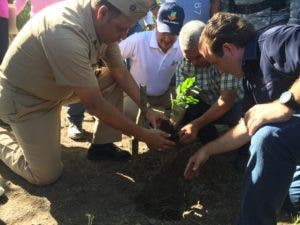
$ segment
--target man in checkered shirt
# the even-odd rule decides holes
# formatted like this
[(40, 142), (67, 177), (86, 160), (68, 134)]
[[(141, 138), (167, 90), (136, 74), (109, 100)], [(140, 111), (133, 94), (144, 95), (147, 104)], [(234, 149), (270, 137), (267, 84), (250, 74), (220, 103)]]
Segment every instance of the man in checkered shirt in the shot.
[(179, 133), (181, 143), (190, 143), (194, 141), (198, 138), (202, 143), (206, 143), (216, 138), (217, 136), (217, 131), (214, 124), (225, 124), (233, 127), (241, 117), (242, 110), (242, 106), (239, 102), (243, 96), (242, 80), (229, 74), (222, 74), (217, 68), (206, 61), (200, 54), (198, 50), (198, 41), (205, 24), (197, 20), (193, 20), (184, 25), (179, 35), (179, 43), (184, 57), (178, 64), (176, 72), (176, 85), (178, 85), (184, 81), (187, 77), (196, 77), (196, 84), (200, 89), (198, 98), (200, 100), (198, 104), (189, 106), (181, 123), (184, 124)]

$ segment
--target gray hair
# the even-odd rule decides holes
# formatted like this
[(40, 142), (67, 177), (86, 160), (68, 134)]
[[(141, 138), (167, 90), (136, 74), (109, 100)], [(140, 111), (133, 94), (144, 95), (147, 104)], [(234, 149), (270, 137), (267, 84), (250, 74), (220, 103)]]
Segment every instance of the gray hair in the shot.
[(179, 34), (179, 42), (181, 50), (183, 51), (191, 49), (196, 46), (198, 45), (199, 39), (203, 30), (204, 30), (205, 25), (202, 21), (198, 20), (192, 20), (184, 25), (181, 30)]

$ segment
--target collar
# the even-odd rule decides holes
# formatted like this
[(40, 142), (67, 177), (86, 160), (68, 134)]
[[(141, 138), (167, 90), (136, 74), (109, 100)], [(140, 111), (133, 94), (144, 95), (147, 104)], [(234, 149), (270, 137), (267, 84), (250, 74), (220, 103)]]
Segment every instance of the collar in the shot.
[(258, 46), (257, 41), (257, 37), (253, 37), (255, 38), (250, 39), (246, 45), (244, 50), (244, 54), (242, 62), (242, 66), (243, 65), (247, 62), (245, 61), (252, 60), (256, 60), (257, 58), (257, 50)]
[(94, 25), (92, 16), (92, 12), (91, 1), (89, 0), (79, 0), (78, 3), (81, 7), (80, 7), (82, 10), (81, 14), (77, 14), (80, 15), (82, 15), (83, 24), (84, 24), (83, 28), (86, 32), (91, 42), (95, 45), (100, 45), (100, 42), (97, 37)]

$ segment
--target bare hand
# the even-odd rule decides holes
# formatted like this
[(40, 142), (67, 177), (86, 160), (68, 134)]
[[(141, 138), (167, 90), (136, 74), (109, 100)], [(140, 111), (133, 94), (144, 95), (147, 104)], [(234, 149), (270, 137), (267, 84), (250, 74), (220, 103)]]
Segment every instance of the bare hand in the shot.
[(147, 143), (149, 146), (161, 151), (170, 149), (174, 147), (176, 143), (172, 141), (169, 140), (170, 134), (167, 134), (167, 133), (160, 130), (154, 129), (147, 129), (146, 134), (146, 135), (143, 141)]
[(254, 106), (247, 111), (244, 117), (247, 128), (250, 136), (254, 135), (257, 130), (258, 129), (262, 126), (267, 123), (281, 122), (289, 120), (293, 114), (293, 110), (292, 110), (278, 102), (273, 102), (271, 103), (263, 104), (259, 104)]
[(204, 148), (200, 149), (192, 156), (190, 158), (185, 169), (184, 173), (184, 177), (187, 179), (191, 179), (196, 175), (199, 168), (200, 167), (208, 160), (210, 155), (208, 153)]
[(179, 141), (182, 143), (187, 144), (193, 142), (195, 140), (196, 140), (199, 130), (193, 123), (189, 123), (180, 129), (179, 134)]
[(163, 119), (164, 119), (164, 113), (159, 111), (155, 111), (151, 108), (147, 110), (146, 115), (145, 115), (148, 120), (151, 124), (153, 128), (157, 128), (158, 123)]

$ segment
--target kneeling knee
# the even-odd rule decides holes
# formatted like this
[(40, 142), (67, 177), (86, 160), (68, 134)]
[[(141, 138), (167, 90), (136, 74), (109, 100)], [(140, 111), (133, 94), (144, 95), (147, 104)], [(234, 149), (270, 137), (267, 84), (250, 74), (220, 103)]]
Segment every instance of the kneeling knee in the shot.
[(33, 181), (32, 183), (39, 186), (42, 186), (51, 184), (58, 180), (61, 175), (63, 170), (63, 166), (58, 166), (54, 168), (50, 168), (37, 171), (34, 175), (33, 173)]

